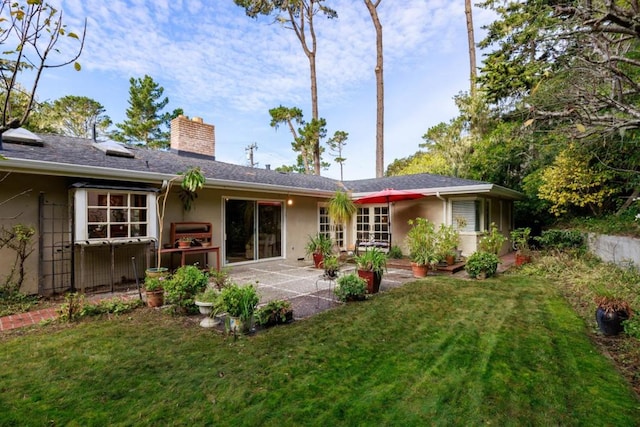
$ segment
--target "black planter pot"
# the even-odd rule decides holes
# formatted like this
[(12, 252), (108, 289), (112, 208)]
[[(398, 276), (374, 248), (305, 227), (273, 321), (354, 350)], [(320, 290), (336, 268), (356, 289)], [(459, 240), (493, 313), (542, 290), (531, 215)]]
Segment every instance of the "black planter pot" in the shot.
[(607, 312), (602, 308), (598, 308), (595, 315), (598, 326), (600, 330), (604, 335), (609, 336), (617, 335), (624, 330), (622, 323), (623, 321), (628, 319), (629, 317), (628, 313), (624, 310)]

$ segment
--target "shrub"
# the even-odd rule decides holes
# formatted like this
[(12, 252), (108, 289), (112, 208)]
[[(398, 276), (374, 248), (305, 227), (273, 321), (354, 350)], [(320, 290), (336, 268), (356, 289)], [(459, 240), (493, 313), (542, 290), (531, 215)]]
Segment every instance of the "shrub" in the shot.
[(493, 253), (482, 251), (476, 251), (467, 258), (465, 269), (471, 278), (476, 278), (480, 273), (484, 272), (488, 278), (496, 273), (498, 265), (500, 261), (497, 255)]
[(257, 322), (261, 325), (265, 325), (281, 323), (286, 323), (288, 314), (292, 312), (291, 303), (285, 300), (272, 300), (264, 306), (257, 310), (256, 313)]
[(367, 289), (367, 282), (354, 273), (341, 276), (337, 281), (337, 285), (334, 291), (334, 293), (339, 300), (344, 302), (358, 300), (363, 300), (365, 297)]
[(17, 313), (26, 312), (32, 308), (38, 306), (39, 300), (38, 296), (24, 294), (20, 292), (10, 292), (0, 291), (0, 316), (6, 316)]
[(484, 252), (492, 253), (498, 255), (499, 252), (507, 238), (499, 231), (497, 226), (495, 223), (491, 223), (490, 231), (484, 233), (478, 244), (479, 251)]
[(80, 310), (80, 317), (91, 316), (97, 316), (107, 314), (112, 314), (117, 315), (129, 312), (143, 305), (143, 302), (139, 299), (124, 300), (120, 298), (114, 297), (114, 298), (102, 300), (96, 303), (88, 304), (84, 304)]
[(165, 299), (167, 303), (172, 304), (184, 311), (191, 312), (195, 312), (196, 308), (195, 303), (195, 295), (204, 290), (208, 284), (208, 277), (207, 273), (203, 272), (195, 265), (189, 265), (178, 268), (171, 278), (165, 281), (164, 287), (165, 293)]
[(212, 266), (209, 272), (209, 277), (210, 279), (218, 290), (221, 290), (229, 284), (230, 274), (230, 267), (224, 267), (219, 270)]
[(67, 293), (65, 296), (65, 302), (59, 306), (56, 310), (58, 315), (58, 319), (63, 322), (71, 322), (79, 319), (80, 317), (82, 308), (84, 304), (84, 295), (76, 293)]
[(253, 315), (259, 300), (256, 289), (253, 285), (238, 286), (237, 284), (231, 284), (223, 289), (221, 294), (224, 304), (224, 308), (228, 315), (232, 317), (238, 317), (243, 320), (249, 320)]
[(576, 250), (581, 253), (585, 253), (586, 249), (585, 237), (583, 233), (577, 230), (550, 229), (542, 232), (541, 236), (534, 237), (534, 240), (539, 244), (541, 249), (549, 251), (558, 251), (562, 252), (570, 250)]
[(400, 259), (404, 256), (400, 247), (396, 245), (393, 245), (390, 249), (388, 253), (388, 258), (395, 259)]

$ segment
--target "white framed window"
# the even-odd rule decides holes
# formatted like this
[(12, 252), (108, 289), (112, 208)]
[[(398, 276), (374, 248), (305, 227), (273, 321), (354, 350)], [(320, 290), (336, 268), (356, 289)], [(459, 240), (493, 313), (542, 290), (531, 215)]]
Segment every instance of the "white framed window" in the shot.
[(451, 206), (452, 224), (459, 232), (479, 232), (488, 230), (490, 225), (491, 211), (490, 200), (484, 199), (460, 199), (451, 201)]
[(344, 230), (345, 228), (343, 224), (333, 223), (330, 218), (328, 212), (328, 208), (325, 206), (319, 206), (319, 224), (319, 233), (323, 234), (328, 237), (334, 240), (340, 248), (345, 248), (345, 235)]
[(75, 241), (82, 241), (124, 239), (138, 239), (157, 238), (157, 230), (155, 193), (149, 192), (106, 189), (83, 189), (75, 189), (74, 198)]
[(389, 242), (389, 209), (387, 205), (381, 205), (379, 206), (374, 206), (358, 207), (356, 214), (356, 239), (362, 242), (370, 241), (383, 242)]

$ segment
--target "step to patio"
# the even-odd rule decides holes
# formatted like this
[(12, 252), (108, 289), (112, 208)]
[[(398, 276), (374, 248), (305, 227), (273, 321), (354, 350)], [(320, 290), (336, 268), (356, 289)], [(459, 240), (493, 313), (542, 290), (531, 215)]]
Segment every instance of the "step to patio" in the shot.
[[(461, 262), (451, 265), (440, 265), (436, 267), (436, 271), (440, 272), (444, 274), (454, 274), (463, 270), (465, 266), (465, 262)], [(387, 268), (393, 268), (407, 270), (411, 270), (411, 264), (410, 260), (406, 259), (387, 259)]]

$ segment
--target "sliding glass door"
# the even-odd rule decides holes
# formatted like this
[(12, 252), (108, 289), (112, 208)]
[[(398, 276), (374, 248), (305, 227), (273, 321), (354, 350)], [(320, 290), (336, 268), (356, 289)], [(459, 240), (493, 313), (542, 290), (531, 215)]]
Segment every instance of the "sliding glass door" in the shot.
[(234, 199), (226, 199), (225, 204), (225, 247), (226, 263), (232, 263), (282, 257), (282, 241), (283, 203), (279, 201), (269, 201)]

